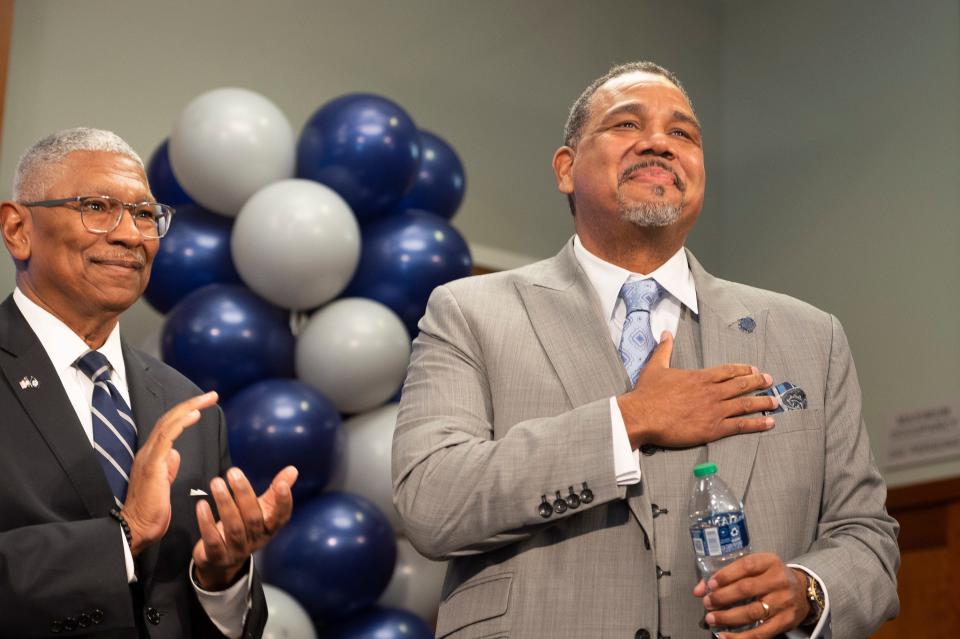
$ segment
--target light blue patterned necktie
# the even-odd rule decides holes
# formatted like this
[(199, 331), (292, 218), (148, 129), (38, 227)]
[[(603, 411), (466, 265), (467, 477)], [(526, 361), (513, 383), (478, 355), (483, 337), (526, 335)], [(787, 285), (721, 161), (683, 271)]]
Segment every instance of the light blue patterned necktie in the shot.
[(639, 374), (656, 345), (651, 329), (651, 309), (663, 297), (664, 290), (655, 280), (650, 278), (627, 282), (622, 286), (619, 297), (625, 301), (626, 313), (619, 348), (621, 359), (632, 382), (635, 386)]

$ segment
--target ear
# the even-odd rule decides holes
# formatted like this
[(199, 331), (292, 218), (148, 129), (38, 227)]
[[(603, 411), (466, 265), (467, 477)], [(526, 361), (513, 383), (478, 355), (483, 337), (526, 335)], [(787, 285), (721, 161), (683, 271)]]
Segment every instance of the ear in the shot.
[(0, 232), (2, 232), (4, 242), (8, 251), (16, 262), (26, 262), (31, 254), (30, 232), (32, 225), (29, 209), (13, 201), (2, 201), (0, 205)]
[(552, 164), (559, 191), (568, 195), (573, 193), (572, 165), (575, 157), (575, 153), (574, 149), (568, 146), (562, 146), (554, 153)]

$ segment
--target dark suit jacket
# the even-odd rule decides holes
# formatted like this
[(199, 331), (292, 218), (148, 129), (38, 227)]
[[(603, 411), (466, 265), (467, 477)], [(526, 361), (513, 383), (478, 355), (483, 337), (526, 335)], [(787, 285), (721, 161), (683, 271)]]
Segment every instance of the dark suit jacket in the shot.
[[(193, 545), (200, 538), (190, 488), (209, 490), (209, 481), (230, 466), (224, 417), (220, 410), (205, 410), (198, 424), (186, 430), (174, 444), (181, 456), (180, 470), (171, 490), (172, 520), (164, 538), (137, 558), (138, 583), (128, 585), (119, 524), (108, 515), (114, 499), (96, 457), (44, 348), (10, 296), (0, 306), (0, 554), (0, 639), (79, 635), (104, 638), (138, 637), (179, 639), (221, 637), (198, 602), (187, 575)], [(132, 407), (142, 446), (159, 417), (173, 405), (199, 393), (198, 388), (173, 369), (124, 343), (123, 350)], [(266, 606), (259, 580), (255, 575), (251, 610), (248, 614), (243, 637), (261, 637), (266, 619)], [(22, 390), (19, 381), (25, 377), (34, 377), (39, 385)]]

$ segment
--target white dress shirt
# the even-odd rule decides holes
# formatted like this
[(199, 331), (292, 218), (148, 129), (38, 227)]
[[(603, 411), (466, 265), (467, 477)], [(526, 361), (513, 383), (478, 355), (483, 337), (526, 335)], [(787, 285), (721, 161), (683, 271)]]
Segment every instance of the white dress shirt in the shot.
[[(91, 409), (94, 384), (74, 363), (90, 349), (81, 337), (60, 320), (24, 295), (18, 287), (13, 293), (14, 301), (30, 327), (37, 336), (58, 375), (66, 394), (91, 445), (94, 441)], [(241, 637), (245, 615), (249, 605), (249, 590), (252, 583), (252, 562), (248, 576), (224, 591), (210, 592), (203, 590), (193, 581), (192, 561), (189, 572), (192, 584), (205, 611), (221, 632), (231, 639)], [(112, 366), (111, 380), (129, 407), (130, 399), (118, 324), (98, 351), (106, 357)], [(135, 568), (131, 551), (123, 532), (119, 530), (124, 552), (128, 582), (136, 582)]]
[[(589, 252), (575, 234), (574, 239), (574, 254), (599, 298), (603, 315), (607, 320), (612, 340), (618, 349), (626, 315), (625, 303), (619, 296), (622, 285), (629, 281), (651, 278), (656, 280), (666, 292), (650, 312), (651, 328), (654, 339), (658, 345), (663, 331), (668, 331), (675, 337), (679, 323), (682, 306), (686, 306), (694, 314), (698, 313), (695, 283), (683, 247), (655, 271), (647, 275), (634, 273), (608, 262)], [(637, 484), (640, 480), (639, 451), (631, 448), (622, 414), (615, 396), (610, 398), (610, 407), (614, 454), (614, 468), (618, 485)], [(812, 575), (822, 587), (826, 603), (820, 621), (811, 634), (796, 630), (785, 633), (789, 639), (830, 639), (832, 635), (829, 622), (829, 596), (825, 585), (817, 574), (805, 567), (794, 564), (786, 564)]]
[[(682, 305), (694, 313), (698, 312), (695, 284), (689, 268), (685, 252), (682, 248), (652, 273), (647, 275), (634, 273), (605, 261), (589, 252), (575, 235), (574, 240), (574, 254), (599, 298), (603, 315), (607, 322), (614, 345), (618, 348), (626, 315), (626, 306), (620, 295), (621, 287), (629, 281), (654, 278), (666, 292), (650, 311), (651, 328), (654, 339), (658, 345), (663, 331), (668, 331), (675, 336), (679, 323)], [(640, 480), (639, 451), (631, 449), (622, 415), (615, 397), (610, 398), (611, 419), (613, 435), (615, 473), (618, 485), (637, 484)]]

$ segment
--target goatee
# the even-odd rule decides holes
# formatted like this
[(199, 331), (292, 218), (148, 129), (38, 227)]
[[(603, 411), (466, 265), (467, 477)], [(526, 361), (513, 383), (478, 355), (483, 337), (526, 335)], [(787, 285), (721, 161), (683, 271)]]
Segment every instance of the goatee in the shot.
[(663, 227), (671, 225), (679, 219), (682, 208), (682, 201), (678, 204), (660, 201), (654, 202), (644, 202), (628, 204), (621, 197), (619, 204), (621, 218), (639, 227)]

